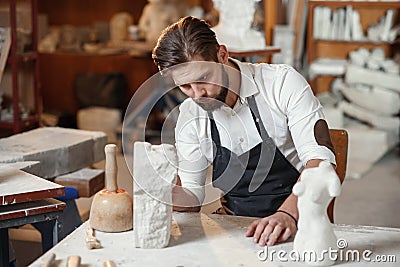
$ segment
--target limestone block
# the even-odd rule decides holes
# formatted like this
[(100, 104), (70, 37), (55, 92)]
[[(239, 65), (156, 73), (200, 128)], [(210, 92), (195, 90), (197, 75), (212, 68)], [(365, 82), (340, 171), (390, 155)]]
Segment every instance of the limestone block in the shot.
[(31, 169), (26, 171), (43, 178), (50, 178), (78, 170), (101, 160), (104, 159), (104, 147), (107, 141), (106, 135), (101, 132), (87, 131), (54, 127), (45, 127), (36, 129), (9, 137), (0, 139), (0, 162), (4, 163), (8, 162), (27, 161), (40, 161), (40, 168)]
[(177, 171), (177, 156), (175, 147), (169, 144), (155, 145), (144, 142), (136, 142), (134, 145), (134, 160), (133, 165), (134, 187), (134, 237), (135, 247), (146, 248), (162, 248), (167, 246), (169, 242), (171, 230), (172, 212), (172, 186), (176, 183)]

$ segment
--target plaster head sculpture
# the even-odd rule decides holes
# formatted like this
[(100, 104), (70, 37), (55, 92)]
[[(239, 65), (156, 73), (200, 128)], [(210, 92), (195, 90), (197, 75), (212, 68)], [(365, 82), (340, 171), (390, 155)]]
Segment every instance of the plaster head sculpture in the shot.
[(213, 29), (215, 32), (219, 43), (225, 44), (229, 49), (242, 50), (261, 49), (265, 47), (265, 39), (262, 33), (251, 28), (254, 16), (256, 5), (260, 0), (213, 0), (214, 6), (219, 12), (219, 22)]
[(149, 3), (144, 7), (143, 11), (138, 24), (139, 31), (143, 38), (148, 42), (152, 43), (156, 43), (163, 29), (169, 25), (177, 21), (181, 16), (180, 12), (178, 8), (176, 8), (176, 3), (170, 1), (173, 0), (148, 0)]
[(128, 13), (124, 12), (121, 12), (114, 15), (113, 16), (110, 21), (110, 36), (111, 42), (117, 42), (129, 40), (129, 32), (128, 30), (129, 26), (133, 24), (133, 20), (132, 16)]
[(294, 240), (294, 245), (293, 249), (298, 252), (300, 256), (304, 256), (304, 251), (312, 251), (316, 257), (306, 257), (300, 259), (310, 265), (321, 266), (327, 266), (335, 263), (326, 252), (324, 255), (322, 251), (327, 251), (330, 249), (337, 249), (337, 239), (327, 215), (327, 208), (332, 199), (340, 194), (341, 190), (341, 186), (339, 178), (330, 163), (323, 161), (315, 168), (306, 169), (302, 172), (300, 181), (293, 188), (293, 193), (298, 196), (298, 207), (299, 213), (298, 230)]

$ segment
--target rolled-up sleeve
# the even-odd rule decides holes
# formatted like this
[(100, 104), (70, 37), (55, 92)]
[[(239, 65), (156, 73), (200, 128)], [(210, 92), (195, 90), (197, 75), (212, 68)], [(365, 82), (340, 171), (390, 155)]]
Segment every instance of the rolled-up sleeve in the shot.
[(190, 109), (185, 100), (180, 107), (180, 115), (179, 115), (175, 130), (175, 138), (179, 164), (178, 169), (178, 175), (180, 176), (182, 187), (193, 193), (198, 199), (200, 204), (203, 203), (205, 196), (205, 182), (207, 174), (207, 170), (209, 163), (207, 159), (203, 154), (200, 147), (201, 137), (197, 126), (198, 121), (196, 118), (196, 114), (191, 114)]
[(289, 129), (299, 157), (304, 167), (308, 161), (314, 159), (320, 159), (336, 165), (335, 155), (331, 146), (329, 145), (330, 141), (329, 132), (326, 124), (322, 106), (318, 100), (314, 95), (309, 85), (306, 81), (303, 76), (293, 69), (289, 69), (283, 78), (282, 85), (281, 103), (285, 106)]

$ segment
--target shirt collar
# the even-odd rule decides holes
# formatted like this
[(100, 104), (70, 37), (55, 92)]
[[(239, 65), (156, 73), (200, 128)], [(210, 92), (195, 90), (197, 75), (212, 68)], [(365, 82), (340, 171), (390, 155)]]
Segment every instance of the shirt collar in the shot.
[(259, 92), (259, 91), (255, 83), (254, 77), (253, 76), (254, 70), (254, 66), (252, 66), (252, 64), (242, 62), (238, 60), (231, 58), (228, 59), (238, 66), (241, 73), (241, 85), (239, 91), (239, 96), (242, 103), (247, 103), (246, 98)]

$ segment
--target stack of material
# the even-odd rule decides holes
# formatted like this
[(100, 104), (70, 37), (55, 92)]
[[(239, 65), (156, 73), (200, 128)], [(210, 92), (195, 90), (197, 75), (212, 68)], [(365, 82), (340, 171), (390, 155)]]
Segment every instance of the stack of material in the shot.
[[(337, 96), (333, 100), (327, 101), (325, 96), (319, 96), (321, 102), (325, 107), (328, 123), (331, 128), (345, 128), (349, 133), (348, 176), (356, 178), (360, 177), (377, 161), (389, 150), (393, 148), (399, 141), (400, 120), (398, 115), (400, 110), (400, 86), (399, 65), (391, 59), (385, 59), (382, 49), (375, 49), (370, 52), (364, 48), (350, 53), (350, 59), (345, 74), (345, 81), (338, 79), (334, 81), (332, 91)], [(329, 102), (336, 105), (329, 105)], [(343, 113), (347, 116), (343, 118)]]
[[(388, 10), (384, 16), (375, 24), (368, 27), (366, 37), (364, 33), (360, 21), (360, 13), (349, 5), (344, 8), (340, 8), (333, 11), (329, 7), (323, 6), (318, 6), (314, 8), (313, 32), (313, 39), (332, 40), (359, 41), (387, 42), (390, 41), (394, 41), (399, 31), (399, 27), (393, 27), (394, 21), (394, 10)], [(320, 75), (332, 75), (336, 76), (345, 74), (346, 60), (326, 58), (318, 58), (310, 64), (309, 73), (310, 78), (313, 79)], [(391, 62), (385, 62), (385, 64), (390, 64), (386, 67), (391, 69), (394, 67)], [(374, 64), (373, 68), (378, 67), (373, 60), (370, 64)]]
[(393, 41), (397, 34), (398, 28), (393, 28), (395, 10), (388, 10), (385, 15), (381, 18), (377, 24), (369, 26), (367, 30), (367, 38), (363, 32), (359, 12), (349, 5), (344, 8), (340, 8), (333, 11), (328, 7), (318, 6), (314, 9), (313, 34), (314, 39), (338, 40), (355, 41), (362, 41), (366, 40), (375, 41)]

